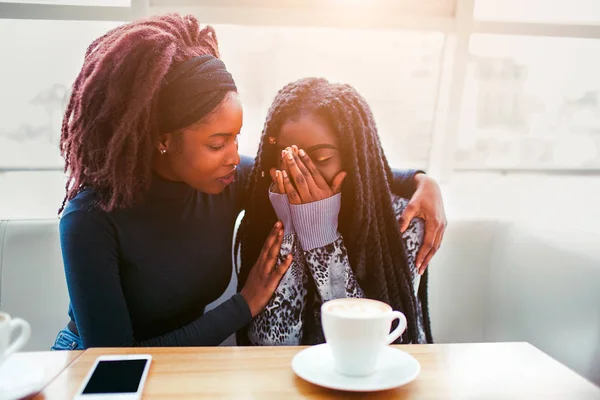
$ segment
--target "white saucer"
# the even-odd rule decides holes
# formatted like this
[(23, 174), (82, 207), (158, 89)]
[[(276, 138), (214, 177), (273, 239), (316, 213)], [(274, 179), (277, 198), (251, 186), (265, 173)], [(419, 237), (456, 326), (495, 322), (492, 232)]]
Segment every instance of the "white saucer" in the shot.
[(332, 355), (327, 343), (310, 347), (296, 354), (292, 361), (292, 368), (297, 375), (308, 382), (327, 388), (346, 391), (365, 392), (387, 390), (407, 384), (416, 378), (420, 371), (420, 364), (414, 357), (400, 350), (387, 346), (382, 353), (376, 368), (376, 372), (372, 375), (364, 377), (348, 377), (340, 374), (335, 371)]
[(20, 399), (41, 391), (44, 385), (44, 369), (40, 366), (27, 361), (17, 356), (13, 355), (0, 364), (0, 400), (9, 400)]

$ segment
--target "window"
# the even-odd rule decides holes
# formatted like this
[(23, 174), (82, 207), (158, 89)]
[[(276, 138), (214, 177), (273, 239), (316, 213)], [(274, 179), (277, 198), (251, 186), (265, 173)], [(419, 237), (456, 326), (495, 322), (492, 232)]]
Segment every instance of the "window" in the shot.
[(306, 27), (298, 28), (254, 26), (214, 25), (220, 45), (221, 55), (236, 80), (244, 107), (244, 125), (240, 139), (240, 152), (252, 156), (256, 154), (260, 136), (268, 109), (278, 90), (288, 83), (297, 79), (314, 76), (325, 77), (331, 81), (351, 84), (366, 98), (374, 113), (384, 147), (392, 165), (426, 168), (431, 143), (433, 119), (444, 39), (444, 35), (440, 33), (398, 31), (344, 30)]
[[(308, 76), (324, 76), (331, 80), (352, 84), (368, 101), (375, 115), (384, 147), (392, 165), (420, 168), (427, 166), (444, 38), (442, 33), (401, 31), (349, 30), (304, 27), (294, 28), (256, 26), (213, 25), (217, 31), (222, 57), (236, 79), (245, 110), (244, 126), (240, 140), (240, 153), (255, 156), (268, 108), (278, 90), (291, 81)], [(2, 97), (0, 107), (11, 110), (0, 128), (0, 167), (6, 170), (25, 169), (55, 169), (55, 172), (0, 173), (0, 186), (11, 186), (10, 194), (0, 205), (1, 217), (31, 213), (20, 199), (31, 197), (31, 185), (16, 185), (21, 176), (27, 182), (34, 182), (36, 177), (44, 181), (45, 202), (59, 203), (64, 193), (63, 161), (58, 150), (61, 121), (70, 85), (81, 67), (83, 52), (92, 40), (119, 23), (109, 22), (0, 20), (0, 26), (12, 35), (3, 35), (2, 47), (19, 56), (4, 65), (0, 83), (11, 96)], [(56, 207), (45, 207), (39, 213), (54, 212)], [(49, 186), (46, 182), (62, 183)], [(35, 52), (23, 51), (35, 47)], [(15, 42), (9, 37), (20, 37)]]
[(55, 168), (62, 169), (63, 162), (59, 154), (58, 143), (60, 136), (60, 127), (70, 87), (81, 67), (86, 48), (95, 39), (121, 22), (59, 21), (29, 20), (0, 20), (0, 46), (5, 54), (13, 55), (3, 60), (0, 75), (0, 82), (4, 95), (0, 97), (0, 109), (10, 111), (3, 113), (2, 122), (0, 126), (0, 168), (9, 169)]
[(600, 168), (600, 68), (600, 40), (586, 39), (487, 35), (475, 35), (471, 38), (467, 76), (464, 90), (456, 164), (457, 167), (540, 169), (573, 169)]
[(0, 145), (0, 218), (27, 218), (53, 215), (64, 193), (63, 161), (57, 152), (61, 120), (68, 90), (81, 66), (83, 51), (93, 39), (122, 22), (149, 14), (175, 12), (196, 14), (202, 23), (212, 22), (219, 38), (222, 56), (237, 82), (246, 113), (239, 151), (254, 156), (268, 108), (278, 90), (290, 81), (309, 76), (322, 76), (331, 80), (352, 84), (370, 103), (391, 165), (425, 168), (445, 180), (452, 171), (476, 170), (480, 171), (597, 173), (600, 169), (600, 65), (600, 0), (293, 0), (282, 2), (275, 0), (76, 0), (0, 0), (0, 46), (9, 57), (0, 64), (1, 109)]
[(5, 55), (12, 55), (5, 58), (0, 66), (0, 76), (2, 120), (0, 126), (0, 202), (0, 218), (33, 218), (54, 216), (64, 193), (63, 161), (59, 153), (60, 128), (69, 89), (81, 67), (86, 47), (98, 37), (121, 22), (89, 21), (6, 20), (0, 19), (0, 47)]
[(61, 5), (93, 6), (114, 7), (131, 7), (131, 0), (3, 0), (3, 2), (8, 3), (31, 4), (38, 4)]

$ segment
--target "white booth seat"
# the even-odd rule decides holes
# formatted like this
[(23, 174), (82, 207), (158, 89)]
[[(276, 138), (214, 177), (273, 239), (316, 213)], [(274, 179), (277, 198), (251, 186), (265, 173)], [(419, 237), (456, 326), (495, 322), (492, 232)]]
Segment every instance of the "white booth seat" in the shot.
[(7, 312), (13, 316), (25, 319), (32, 325), (32, 335), (25, 350), (49, 350), (59, 330), (65, 327), (68, 321), (68, 306), (69, 302), (58, 235), (58, 220), (42, 220), (20, 221), (0, 221), (0, 309)]
[[(442, 247), (430, 266), (430, 306), (434, 340), (438, 343), (461, 342), (528, 341), (600, 386), (600, 235), (555, 227), (530, 226), (508, 221), (478, 219), (450, 220)], [(0, 309), (28, 320), (34, 331), (26, 350), (48, 350), (52, 344), (56, 334), (67, 322), (68, 298), (59, 246), (57, 220), (21, 221), (0, 221)], [(212, 308), (235, 292), (236, 282), (235, 273), (226, 294), (207, 308)], [(225, 344), (234, 344), (231, 337)]]

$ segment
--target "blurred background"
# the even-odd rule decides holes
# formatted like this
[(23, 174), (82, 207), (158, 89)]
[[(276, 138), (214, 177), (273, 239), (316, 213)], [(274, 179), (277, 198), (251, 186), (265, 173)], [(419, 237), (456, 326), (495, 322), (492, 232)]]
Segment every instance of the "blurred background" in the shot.
[[(13, 308), (30, 319), (38, 318), (20, 302), (28, 288), (18, 278), (36, 276), (41, 280), (64, 286), (55, 234), (58, 207), (63, 197), (65, 180), (58, 148), (61, 120), (70, 86), (81, 66), (85, 48), (95, 38), (119, 24), (139, 17), (170, 12), (190, 13), (216, 28), (223, 60), (236, 79), (245, 111), (239, 152), (254, 157), (266, 112), (277, 90), (290, 81), (309, 75), (352, 84), (365, 96), (373, 110), (388, 159), (397, 168), (422, 168), (440, 181), (450, 224), (442, 248), (432, 263), (431, 300), (434, 336), (438, 342), (515, 340), (531, 342), (600, 385), (600, 0), (28, 0), (0, 0), (0, 221), (0, 252), (4, 240), (1, 307)], [(59, 260), (55, 272), (27, 257)], [(63, 319), (44, 322), (62, 328), (67, 308), (51, 311)], [(33, 241), (42, 249), (29, 255)], [(45, 347), (44, 337), (34, 346)], [(56, 303), (62, 307), (65, 293)]]
[(81, 66), (84, 50), (95, 37), (123, 22), (142, 16), (170, 12), (191, 13), (216, 28), (224, 60), (238, 82), (246, 115), (239, 148), (243, 154), (254, 155), (267, 110), (277, 90), (290, 81), (306, 76), (320, 76), (354, 85), (371, 103), (389, 160), (396, 167), (424, 168), (444, 185), (449, 216), (507, 216), (540, 220), (562, 217), (560, 222), (597, 230), (600, 212), (594, 197), (600, 190), (600, 1), (596, 0), (228, 0), (1, 0), (0, 5), (0, 46), (3, 55), (0, 70), (0, 218), (54, 217), (63, 194), (62, 160), (58, 152), (60, 124), (69, 87)]

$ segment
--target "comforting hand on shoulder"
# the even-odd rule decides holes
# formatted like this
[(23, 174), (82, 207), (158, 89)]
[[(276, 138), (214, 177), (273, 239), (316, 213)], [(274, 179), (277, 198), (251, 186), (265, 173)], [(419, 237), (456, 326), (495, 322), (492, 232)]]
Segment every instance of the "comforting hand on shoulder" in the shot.
[(441, 244), (447, 223), (442, 197), (441, 190), (437, 182), (432, 178), (424, 174), (417, 174), (415, 178), (416, 189), (408, 205), (402, 215), (400, 222), (400, 229), (403, 233), (408, 227), (413, 218), (417, 217), (422, 218), (425, 222), (425, 234), (423, 242), (416, 259), (416, 265), (421, 275), (424, 272), (433, 256), (436, 254)]

